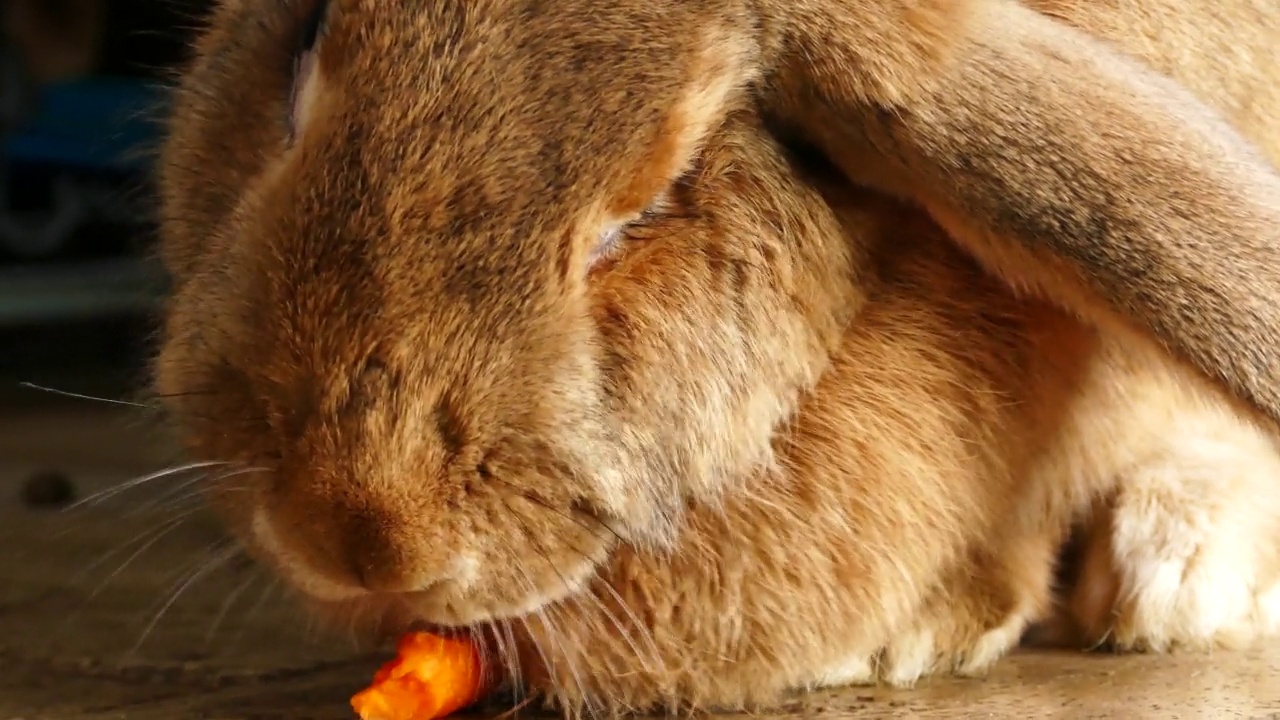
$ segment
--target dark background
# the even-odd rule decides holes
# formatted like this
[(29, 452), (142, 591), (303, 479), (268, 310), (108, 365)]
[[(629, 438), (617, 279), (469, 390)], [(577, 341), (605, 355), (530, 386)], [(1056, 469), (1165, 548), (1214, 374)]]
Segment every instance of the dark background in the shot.
[[(128, 396), (145, 383), (145, 364), (165, 279), (154, 263), (154, 186), (149, 157), (160, 137), (166, 87), (186, 58), (188, 45), (210, 3), (206, 0), (0, 0), (0, 215), (0, 413), (19, 408), (35, 390), (22, 388), (22, 381), (93, 395)], [(51, 78), (40, 50), (65, 46), (71, 50), (95, 46), (90, 60)], [(93, 210), (72, 214), (67, 195), (94, 196)]]

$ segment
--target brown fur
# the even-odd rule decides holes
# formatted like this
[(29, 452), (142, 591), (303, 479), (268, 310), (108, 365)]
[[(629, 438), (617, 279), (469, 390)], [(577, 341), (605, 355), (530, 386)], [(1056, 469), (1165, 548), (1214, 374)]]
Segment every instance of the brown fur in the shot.
[[(1206, 517), (1193, 560), (1246, 589), (1245, 606), (1274, 581), (1278, 509), (1249, 495), (1275, 481), (1275, 448), (1214, 391), (1129, 332), (1097, 332), (1047, 301), (1015, 298), (918, 211), (853, 187), (781, 152), (738, 91), (753, 81), (751, 33), (711, 4), (560, 2), (554, 14), (519, 14), (520, 3), (424, 4), (414, 11), (378, 12), (376, 0), (339, 0), (291, 123), (292, 45), (308, 3), (221, 7), (180, 90), (164, 158), (165, 258), (175, 277), (155, 382), (193, 454), (244, 473), (210, 491), (241, 539), (327, 611), (369, 617), (392, 629), (413, 620), (496, 629), (487, 637), (525, 683), (573, 709), (767, 704), (789, 689), (882, 679), (906, 685), (927, 671), (981, 672), (1050, 608), (1052, 556), (1071, 525), (1101, 506), (1075, 608), (1090, 631), (1115, 608), (1134, 647), (1215, 641), (1241, 623), (1246, 639), (1267, 628), (1237, 613), (1207, 627), (1176, 621), (1204, 585), (1172, 590), (1174, 609), (1161, 613), (1137, 570), (1179, 560), (1160, 532), (1187, 516)], [(1212, 531), (1242, 520), (1257, 533), (1246, 557), (1226, 562)], [(607, 265), (590, 261), (602, 233), (631, 220)], [(892, 39), (891, 25), (867, 24), (868, 39)], [(1117, 541), (1157, 559), (1116, 554)], [(908, 46), (930, 36), (917, 30), (896, 37)], [(1208, 450), (1173, 430), (1219, 441)], [(655, 194), (666, 198), (654, 214), (639, 213)], [(617, 63), (598, 62), (598, 49), (617, 49)]]
[[(1166, 649), (1171, 645), (1246, 644), (1261, 630), (1274, 631), (1274, 609), (1250, 608), (1249, 594), (1259, 592), (1278, 571), (1280, 540), (1275, 531), (1276, 494), (1271, 485), (1280, 470), (1267, 440), (1220, 404), (1210, 389), (1167, 366), (1153, 349), (1114, 342), (1104, 355), (1120, 372), (1098, 376), (1098, 409), (1103, 417), (1125, 403), (1150, 409), (1120, 424), (1098, 423), (1083, 441), (1125, 449), (1132, 476), (1089, 529), (1088, 568), (1076, 579), (1071, 612), (1091, 642), (1105, 640), (1122, 648)], [(1280, 84), (1276, 83), (1280, 59), (1280, 7), (1265, 0), (1231, 2), (1157, 0), (1027, 0), (1027, 6), (1078, 27), (1181, 83), (1220, 113), (1274, 164), (1280, 167)], [(1209, 588), (1210, 597), (1146, 596), (1136, 590), (1136, 570), (1176, 544), (1182, 545), (1172, 557), (1164, 557), (1167, 573), (1181, 574), (1185, 587)], [(1162, 516), (1116, 555), (1113, 533), (1130, 532), (1137, 518), (1151, 522), (1152, 507)], [(1217, 616), (1231, 603), (1247, 613), (1227, 619)], [(1232, 567), (1249, 569), (1234, 580), (1214, 573)], [(1182, 467), (1180, 481), (1170, 479), (1169, 463)], [(1264, 281), (1254, 276), (1246, 287), (1252, 289)], [(1252, 591), (1238, 586), (1243, 580), (1255, 586)], [(1167, 536), (1179, 537), (1180, 543), (1167, 543)], [(1146, 447), (1145, 463), (1137, 459)], [(1146, 557), (1135, 556), (1145, 545)]]
[[(864, 0), (860, 2), (761, 2), (772, 33), (766, 57), (781, 57), (770, 77), (771, 111), (818, 142), (850, 177), (911, 200), (931, 213), (957, 241), (1013, 286), (1037, 293), (1110, 330), (1156, 339), (1275, 423), (1280, 415), (1280, 236), (1280, 177), (1253, 144), (1244, 141), (1206, 101), (1254, 136), (1269, 129), (1280, 103), (1274, 76), (1280, 37), (1280, 6), (1263, 0), (1229, 4), (1167, 0), (1089, 0), (1048, 2), (1007, 0)], [(1119, 43), (1160, 70), (1172, 70), (1202, 99), (1077, 27)]]

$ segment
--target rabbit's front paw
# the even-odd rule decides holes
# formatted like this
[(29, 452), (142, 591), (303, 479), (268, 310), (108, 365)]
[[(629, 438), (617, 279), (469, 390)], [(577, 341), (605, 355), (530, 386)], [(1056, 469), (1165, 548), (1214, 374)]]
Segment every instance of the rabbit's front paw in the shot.
[(930, 675), (947, 673), (965, 676), (980, 676), (1017, 645), (1027, 627), (1037, 617), (1036, 606), (1027, 602), (1000, 610), (994, 605), (983, 608), (976, 604), (961, 602), (950, 608), (931, 610), (921, 617), (915, 627), (891, 641), (877, 658), (878, 681), (896, 687), (910, 687), (922, 678)]
[(1116, 497), (1089, 527), (1087, 551), (1071, 599), (1071, 612), (1090, 641), (1123, 651), (1162, 652), (1177, 649), (1240, 648), (1280, 629), (1280, 576), (1276, 554), (1280, 553), (1280, 502), (1274, 486), (1280, 479), (1274, 452), (1268, 446), (1252, 448), (1203, 441), (1182, 446), (1178, 451), (1126, 474)]
[(933, 591), (910, 624), (875, 652), (855, 656), (830, 673), (833, 684), (883, 684), (907, 688), (926, 676), (938, 674), (981, 675), (1018, 644), (1029, 624), (1041, 618), (1050, 600), (1054, 545), (1049, 538), (1024, 538), (1003, 553), (976, 556), (955, 568)]
[(1017, 645), (1030, 624), (1040, 618), (1048, 605), (1051, 591), (1052, 543), (1026, 537), (1021, 546), (1001, 555), (976, 558), (954, 570), (948, 579), (935, 590), (909, 630), (892, 639), (878, 657), (878, 677), (881, 682), (897, 687), (911, 686), (927, 675), (947, 673), (965, 676), (982, 675)]

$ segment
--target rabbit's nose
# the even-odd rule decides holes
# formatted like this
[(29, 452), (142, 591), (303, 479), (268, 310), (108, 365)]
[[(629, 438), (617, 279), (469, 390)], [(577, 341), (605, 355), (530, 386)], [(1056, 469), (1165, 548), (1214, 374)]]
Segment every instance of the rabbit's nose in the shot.
[(252, 529), (258, 545), (277, 560), (287, 575), (302, 591), (321, 600), (344, 600), (371, 594), (396, 594), (421, 592), (453, 579), (460, 572), (458, 563), (441, 550), (442, 539), (418, 518), (420, 513), (358, 493), (318, 493), (314, 484), (288, 487), (278, 503), (264, 504), (256, 510)]
[(353, 579), (362, 588), (371, 593), (399, 594), (425, 591), (451, 579), (449, 566), (423, 545), (423, 540), (392, 514), (362, 512), (348, 518), (343, 527), (340, 548)]

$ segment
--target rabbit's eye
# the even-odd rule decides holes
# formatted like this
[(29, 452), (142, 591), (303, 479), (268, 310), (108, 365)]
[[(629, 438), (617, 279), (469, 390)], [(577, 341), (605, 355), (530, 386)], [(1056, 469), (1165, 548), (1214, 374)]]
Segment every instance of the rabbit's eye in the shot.
[(612, 227), (603, 232), (588, 257), (588, 270), (590, 271), (609, 258), (616, 252), (628, 227), (624, 225)]
[(592, 250), (588, 258), (588, 272), (594, 269), (599, 265), (608, 261), (621, 251), (621, 247), (628, 238), (629, 233), (653, 223), (666, 215), (669, 211), (668, 202), (665, 196), (659, 198), (635, 218), (622, 224), (610, 227), (603, 231)]

